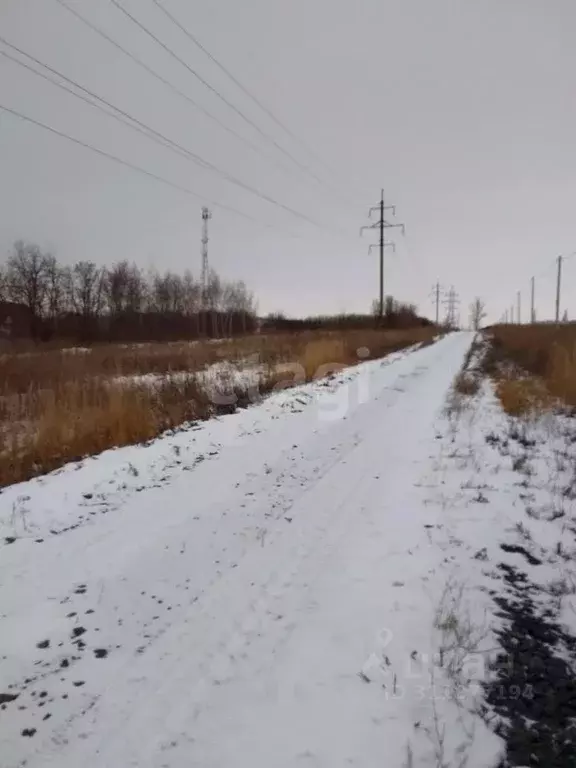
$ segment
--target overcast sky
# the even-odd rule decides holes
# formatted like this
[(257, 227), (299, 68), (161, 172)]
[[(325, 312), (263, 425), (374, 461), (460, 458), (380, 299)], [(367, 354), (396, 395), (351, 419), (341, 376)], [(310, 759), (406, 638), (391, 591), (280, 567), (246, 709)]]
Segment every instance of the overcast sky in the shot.
[[(428, 293), (436, 280), (459, 291), (464, 316), (474, 295), (484, 298), (495, 321), (521, 290), (526, 314), (531, 276), (535, 273), (539, 316), (552, 316), (554, 299), (554, 257), (576, 251), (576, 4), (571, 0), (327, 0), (162, 0), (166, 7), (292, 132), (290, 136), (253, 102), (149, 0), (118, 1), (247, 118), (229, 107), (107, 0), (65, 0), (228, 128), (229, 132), (133, 62), (52, 0), (0, 0), (0, 35), (234, 177), (310, 219), (310, 223), (153, 142), (0, 56), (0, 103), (198, 193), (196, 198), (117, 164), (0, 111), (0, 253), (6, 256), (15, 238), (27, 239), (53, 251), (65, 264), (87, 258), (104, 265), (126, 258), (146, 268), (200, 271), (200, 206), (217, 202), (248, 214), (255, 222), (214, 206), (211, 224), (210, 263), (225, 277), (244, 279), (257, 294), (261, 312), (280, 310), (293, 314), (367, 310), (378, 291), (378, 256), (367, 252), (371, 232), (359, 237), (369, 206), (377, 204), (381, 186), (406, 227), (406, 238), (386, 260), (386, 292), (418, 304), (422, 312), (433, 313)], [(576, 259), (566, 262), (563, 306), (576, 318)]]

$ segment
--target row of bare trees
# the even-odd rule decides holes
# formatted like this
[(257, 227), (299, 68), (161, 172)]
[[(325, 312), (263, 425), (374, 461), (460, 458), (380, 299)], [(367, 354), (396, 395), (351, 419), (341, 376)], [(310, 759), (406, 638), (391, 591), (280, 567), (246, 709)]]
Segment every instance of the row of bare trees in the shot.
[[(384, 296), (383, 315), (383, 320), (385, 325), (405, 326), (409, 327), (414, 324), (417, 319), (417, 309), (416, 305), (400, 301), (389, 295)], [(373, 316), (378, 317), (380, 310), (380, 303), (378, 299), (372, 301), (371, 312)]]
[(30, 321), (30, 335), (35, 337), (62, 336), (90, 339), (138, 339), (232, 335), (253, 331), (256, 323), (256, 303), (253, 295), (242, 281), (234, 282), (225, 281), (214, 271), (210, 272), (206, 290), (189, 270), (181, 274), (169, 271), (144, 273), (137, 265), (122, 261), (110, 267), (100, 267), (90, 261), (80, 261), (72, 266), (61, 265), (53, 255), (44, 252), (36, 245), (19, 241), (14, 246), (4, 267), (0, 269), (0, 300), (5, 308), (11, 304), (26, 308)]

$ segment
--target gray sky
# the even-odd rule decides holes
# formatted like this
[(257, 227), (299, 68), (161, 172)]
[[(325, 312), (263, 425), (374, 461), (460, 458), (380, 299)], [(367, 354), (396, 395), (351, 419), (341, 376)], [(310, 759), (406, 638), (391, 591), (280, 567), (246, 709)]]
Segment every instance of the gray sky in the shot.
[[(224, 276), (244, 279), (257, 294), (261, 311), (283, 310), (291, 314), (366, 310), (377, 293), (377, 253), (367, 256), (368, 237), (358, 238), (369, 206), (377, 203), (381, 186), (407, 228), (407, 237), (387, 259), (386, 290), (432, 313), (428, 294), (435, 279), (458, 290), (464, 311), (475, 294), (484, 297), (495, 321), (521, 290), (527, 308), (530, 277), (536, 273), (539, 316), (553, 313), (555, 255), (576, 251), (576, 49), (573, 38), (576, 10), (573, 0), (283, 0), (162, 1), (313, 153), (285, 134), (163, 15), (151, 0), (120, 0), (123, 5), (323, 183), (297, 166), (152, 41), (107, 0), (65, 0), (261, 151), (255, 152), (141, 69), (52, 0), (0, 0), (0, 35), (251, 186), (310, 217), (321, 226), (309, 224), (165, 149), (0, 56), (0, 102), (197, 192), (201, 197), (235, 207), (258, 220), (256, 224), (216, 208), (211, 225), (211, 263)], [(0, 112), (0, 253), (6, 254), (15, 238), (29, 239), (53, 250), (64, 263), (87, 258), (104, 265), (126, 257), (144, 267), (200, 270), (200, 199), (190, 197)], [(576, 318), (576, 259), (566, 262), (563, 308)]]

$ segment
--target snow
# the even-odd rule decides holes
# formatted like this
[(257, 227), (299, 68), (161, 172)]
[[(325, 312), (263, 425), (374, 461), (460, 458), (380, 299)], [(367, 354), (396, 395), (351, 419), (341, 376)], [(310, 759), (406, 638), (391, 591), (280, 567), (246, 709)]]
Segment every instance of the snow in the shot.
[(218, 402), (218, 395), (228, 396), (238, 388), (243, 390), (251, 388), (259, 389), (263, 382), (268, 368), (252, 359), (242, 359), (233, 363), (229, 361), (221, 361), (206, 366), (203, 370), (195, 371), (168, 371), (164, 373), (152, 373), (117, 376), (108, 381), (112, 386), (125, 387), (145, 387), (152, 390), (160, 388), (167, 383), (184, 388), (186, 384), (195, 382), (206, 392), (213, 402)]
[(92, 353), (92, 349), (85, 347), (70, 347), (61, 349), (61, 355), (88, 355)]
[[(499, 541), (522, 512), (511, 502), (510, 477), (490, 472), (497, 464), (483, 430), (507, 424), (487, 386), (474, 406), (453, 417), (445, 412), (447, 393), (471, 346), (473, 334), (456, 332), (430, 345), (362, 364), (328, 379), (274, 394), (257, 406), (170, 434), (146, 446), (118, 449), (0, 493), (2, 580), (0, 587), (0, 692), (19, 694), (0, 714), (2, 765), (32, 768), (125, 767), (152, 768), (241, 768), (457, 766), (465, 754), (468, 768), (495, 766), (504, 746), (476, 713), (497, 624), (486, 584)], [(455, 619), (474, 636), (474, 647), (464, 652), (451, 643)], [(494, 504), (478, 502), (480, 492), (494, 497)], [(487, 469), (473, 457), (486, 450)], [(473, 557), (484, 546), (487, 560)]]

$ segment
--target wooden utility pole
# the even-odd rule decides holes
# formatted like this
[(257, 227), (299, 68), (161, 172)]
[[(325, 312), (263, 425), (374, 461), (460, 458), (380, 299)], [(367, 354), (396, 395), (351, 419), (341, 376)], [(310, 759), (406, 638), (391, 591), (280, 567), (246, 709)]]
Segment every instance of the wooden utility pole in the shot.
[(531, 282), (531, 323), (534, 324), (535, 322), (535, 277), (531, 277)]
[(562, 262), (563, 258), (561, 255), (557, 257), (557, 277), (556, 300), (556, 308), (555, 317), (557, 325), (560, 321), (560, 306), (561, 284)]

